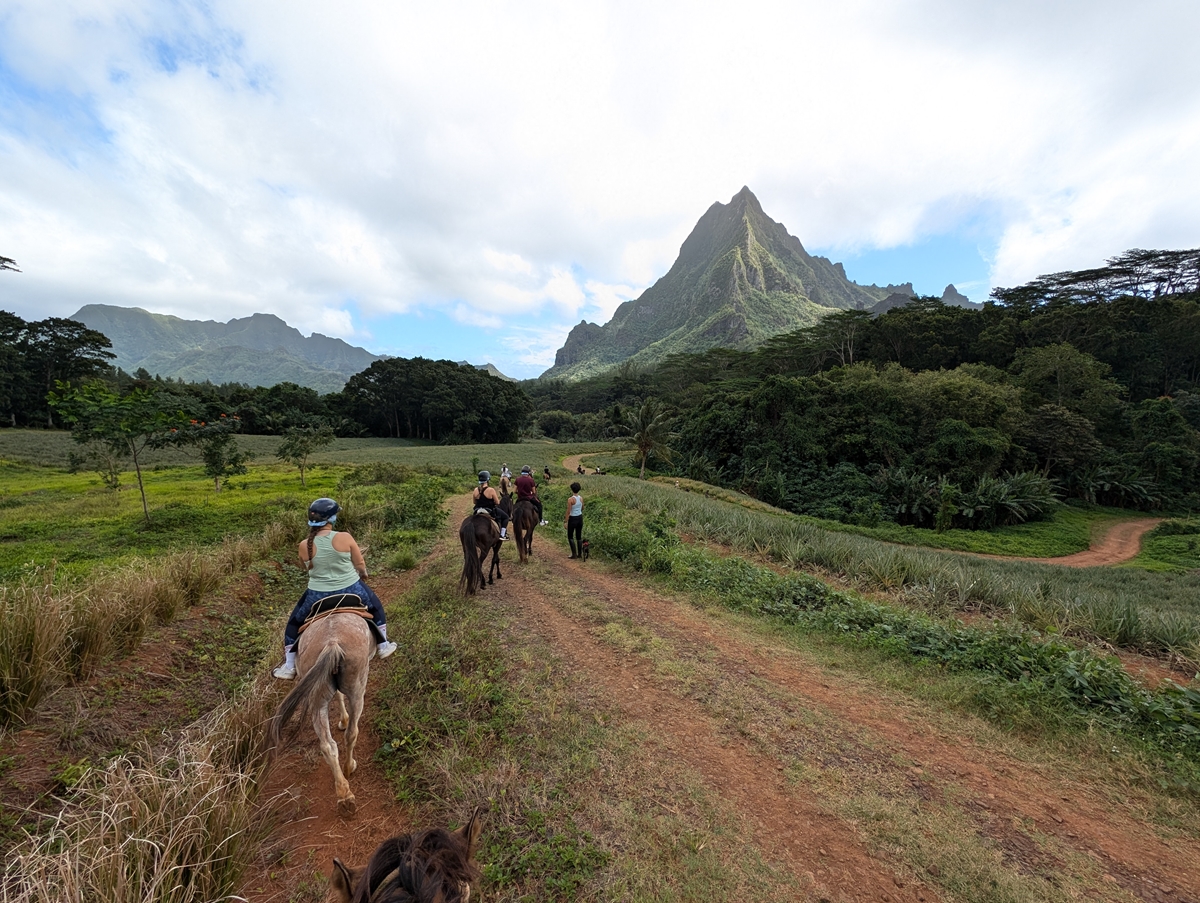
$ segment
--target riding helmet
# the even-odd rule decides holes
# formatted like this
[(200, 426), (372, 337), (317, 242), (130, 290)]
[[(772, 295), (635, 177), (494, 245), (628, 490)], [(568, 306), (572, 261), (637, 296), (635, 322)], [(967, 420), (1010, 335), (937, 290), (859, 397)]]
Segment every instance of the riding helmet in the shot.
[(308, 510), (308, 525), (312, 527), (319, 526), (335, 521), (340, 508), (337, 502), (330, 498), (319, 498), (312, 503)]
[(521, 474), (532, 474), (532, 468), (528, 465), (524, 465), (521, 469)]
[(484, 470), (479, 472), (478, 479), (480, 483), (484, 483), (490, 481), (491, 475), (489, 471)]

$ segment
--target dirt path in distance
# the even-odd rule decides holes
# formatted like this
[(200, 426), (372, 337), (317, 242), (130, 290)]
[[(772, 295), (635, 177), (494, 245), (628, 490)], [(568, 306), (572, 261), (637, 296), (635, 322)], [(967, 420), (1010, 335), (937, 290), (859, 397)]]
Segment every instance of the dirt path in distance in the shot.
[(1087, 550), (1061, 557), (1047, 558), (1004, 556), (979, 553), (977, 557), (1002, 560), (1031, 562), (1077, 568), (1110, 566), (1130, 561), (1140, 553), (1142, 536), (1162, 522), (1163, 518), (1144, 518), (1117, 522), (1109, 527)]

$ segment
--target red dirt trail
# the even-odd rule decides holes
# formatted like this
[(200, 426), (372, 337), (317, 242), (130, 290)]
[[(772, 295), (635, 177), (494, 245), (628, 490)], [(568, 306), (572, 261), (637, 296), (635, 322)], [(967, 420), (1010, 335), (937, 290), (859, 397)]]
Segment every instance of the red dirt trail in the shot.
[[(765, 752), (661, 676), (640, 655), (618, 649), (598, 636), (595, 620), (554, 595), (554, 584), (581, 587), (596, 604), (680, 649), (719, 666), (721, 673), (746, 682), (746, 673), (801, 707), (868, 735), (871, 749), (887, 750), (889, 768), (896, 760), (913, 762), (902, 778), (910, 788), (949, 793), (1020, 870), (1025, 858), (1041, 856), (1022, 847), (1028, 838), (1012, 826), (1021, 823), (1094, 861), (1106, 881), (1149, 903), (1200, 900), (1200, 841), (1183, 835), (1168, 839), (1109, 798), (1103, 788), (1012, 757), (932, 725), (921, 705), (880, 695), (790, 649), (738, 632), (682, 601), (659, 595), (632, 579), (605, 570), (599, 563), (567, 560), (565, 551), (543, 538), (535, 542), (535, 557), (549, 582), (534, 582), (506, 548), (507, 578), (487, 590), (488, 605), (502, 606), (514, 626), (545, 639), (563, 668), (599, 696), (602, 704), (652, 739), (641, 750), (649, 763), (683, 764), (747, 826), (748, 839), (780, 868), (793, 873), (809, 899), (844, 901), (934, 901), (942, 898), (934, 886), (872, 850), (857, 827), (829, 811), (805, 785), (789, 783), (786, 762)], [(337, 816), (331, 778), (310, 737), (275, 769), (269, 794), (291, 793), (291, 810), (241, 894), (250, 901), (288, 901), (312, 882), (314, 873), (328, 874), (333, 855), (359, 865), (381, 839), (414, 828), (372, 759), (378, 741), (372, 732), (374, 680), (362, 721), (357, 773), (350, 778), (360, 809), (349, 821)], [(378, 584), (385, 602), (412, 585), (417, 571)], [(466, 512), (466, 500), (452, 503), (452, 525)], [(430, 560), (445, 551), (454, 537), (450, 529)]]

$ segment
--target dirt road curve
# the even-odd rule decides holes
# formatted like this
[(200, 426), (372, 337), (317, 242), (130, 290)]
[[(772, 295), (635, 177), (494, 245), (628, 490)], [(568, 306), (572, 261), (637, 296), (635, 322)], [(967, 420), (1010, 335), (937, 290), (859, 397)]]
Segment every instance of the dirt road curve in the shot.
[[(878, 786), (920, 825), (954, 817), (1015, 874), (1096, 881), (1145, 901), (1200, 901), (1200, 842), (1185, 835), (1162, 832), (1145, 823), (1128, 796), (1116, 801), (1101, 787), (1022, 752), (1019, 743), (989, 741), (988, 730), (891, 693), (764, 635), (747, 632), (720, 615), (662, 595), (597, 561), (573, 562), (539, 530), (534, 559), (523, 567), (510, 560), (505, 580), (487, 591), (488, 606), (501, 606), (516, 629), (543, 638), (561, 667), (605, 710), (647, 737), (640, 753), (649, 769), (685, 769), (745, 825), (745, 839), (796, 881), (808, 900), (933, 902), (942, 898), (931, 873), (916, 872), (869, 834), (870, 819), (853, 807), (875, 804), (866, 786)], [(351, 780), (361, 808), (350, 822), (337, 818), (330, 778), (311, 741), (276, 770), (272, 792), (293, 794), (292, 817), (280, 831), (261, 869), (247, 881), (243, 895), (255, 901), (290, 901), (316, 871), (327, 873), (333, 855), (358, 862), (383, 838), (413, 827), (371, 759), (377, 740), (368, 728), (361, 739), (360, 770)], [(412, 584), (412, 572), (380, 588), (385, 601)], [(651, 647), (687, 667), (663, 668), (644, 652)], [(723, 707), (730, 699), (754, 701), (745, 719)], [(650, 639), (639, 645), (612, 642), (613, 629)], [(454, 502), (449, 523), (455, 526), (467, 508), (461, 499)], [(450, 527), (436, 555), (452, 551)], [(370, 694), (364, 725), (373, 719)]]
[(1161, 522), (1162, 518), (1147, 518), (1119, 522), (1109, 527), (1097, 541), (1093, 541), (1089, 549), (1071, 555), (1053, 558), (1043, 558), (979, 555), (991, 559), (1035, 562), (1077, 568), (1081, 568), (1116, 565), (1133, 559), (1139, 554), (1143, 536)]

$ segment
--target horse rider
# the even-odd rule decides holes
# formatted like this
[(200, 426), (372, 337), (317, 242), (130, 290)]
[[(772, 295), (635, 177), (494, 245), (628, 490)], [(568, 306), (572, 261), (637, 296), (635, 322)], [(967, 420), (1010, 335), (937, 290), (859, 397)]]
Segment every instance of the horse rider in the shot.
[(298, 554), (301, 568), (308, 573), (308, 588), (295, 607), (285, 629), (284, 642), (285, 662), (272, 671), (274, 677), (287, 681), (296, 677), (295, 650), (301, 628), (316, 601), (333, 595), (356, 594), (367, 607), (382, 639), (375, 650), (380, 658), (386, 658), (396, 651), (397, 645), (386, 638), (386, 616), (379, 598), (364, 582), (368, 574), (365, 560), (357, 543), (350, 532), (333, 530), (340, 507), (334, 499), (320, 497), (309, 506), (307, 518), (309, 536), (299, 543)]
[(500, 475), (501, 479), (511, 481), (512, 479), (512, 475), (511, 471), (508, 466), (507, 463), (503, 463), (501, 468)]
[(536, 509), (541, 526), (545, 526), (549, 523), (544, 517), (542, 502), (538, 496), (536, 483), (532, 475), (532, 469), (528, 464), (521, 468), (521, 474), (517, 477), (515, 484), (518, 501), (523, 500), (529, 500)]
[(551, 472), (549, 466), (545, 464), (543, 471), (544, 479), (547, 483), (551, 481)]
[(478, 477), (479, 485), (473, 490), (472, 498), (476, 514), (483, 513), (492, 517), (500, 525), (500, 539), (507, 542), (507, 528), (509, 521), (509, 517), (500, 506), (501, 499), (495, 488), (489, 486), (491, 476), (489, 471), (479, 471)]

